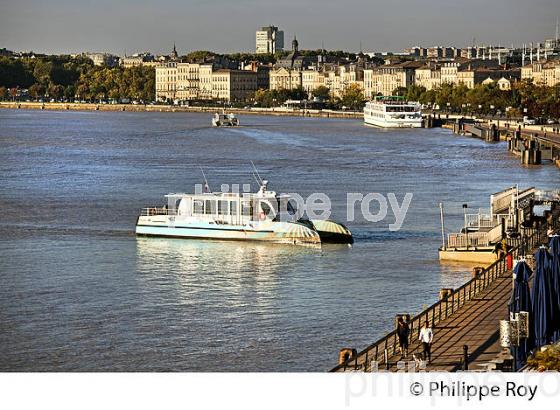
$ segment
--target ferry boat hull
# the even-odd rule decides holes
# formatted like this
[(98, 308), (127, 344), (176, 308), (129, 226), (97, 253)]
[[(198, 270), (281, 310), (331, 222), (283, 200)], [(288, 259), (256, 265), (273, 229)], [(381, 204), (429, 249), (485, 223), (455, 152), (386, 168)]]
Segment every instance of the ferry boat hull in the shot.
[(325, 243), (346, 243), (350, 244), (354, 242), (353, 237), (349, 229), (344, 225), (340, 223), (329, 220), (312, 220), (313, 227), (318, 233), (322, 242)]
[(443, 249), (439, 248), (439, 259), (443, 261), (447, 261), (471, 263), (477, 263), (489, 265), (496, 261), (497, 257), (494, 251), (494, 247), (482, 247), (474, 249), (472, 248)]
[(422, 128), (423, 124), (422, 119), (416, 120), (381, 120), (373, 118), (364, 117), (364, 123), (367, 125), (383, 128)]
[(200, 223), (196, 224), (190, 223), (183, 225), (180, 223), (174, 223), (170, 221), (152, 220), (148, 217), (140, 216), (136, 228), (136, 234), (143, 236), (153, 236), (198, 239), (234, 240), (264, 241), (271, 242), (297, 244), (321, 244), (321, 238), (318, 232), (310, 229), (303, 225), (297, 223), (285, 222), (258, 222), (247, 226), (223, 225), (211, 223)]

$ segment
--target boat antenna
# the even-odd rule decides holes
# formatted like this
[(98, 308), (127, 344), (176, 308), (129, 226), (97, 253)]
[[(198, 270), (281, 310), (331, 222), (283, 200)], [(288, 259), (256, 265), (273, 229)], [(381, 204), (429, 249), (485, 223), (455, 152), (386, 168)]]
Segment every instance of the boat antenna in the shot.
[(207, 179), (202, 167), (200, 165), (199, 167), (202, 173), (204, 180), (205, 184), (204, 187), (204, 191), (207, 192), (211, 192), (209, 186)]
[(254, 170), (253, 172), (252, 170), (252, 175), (256, 182), (260, 187), (261, 183), (255, 174)]
[(263, 181), (257, 169), (252, 160), (250, 161), (253, 168), (254, 174), (255, 176), (255, 173), (258, 178), (257, 182), (261, 185), (263, 184)]

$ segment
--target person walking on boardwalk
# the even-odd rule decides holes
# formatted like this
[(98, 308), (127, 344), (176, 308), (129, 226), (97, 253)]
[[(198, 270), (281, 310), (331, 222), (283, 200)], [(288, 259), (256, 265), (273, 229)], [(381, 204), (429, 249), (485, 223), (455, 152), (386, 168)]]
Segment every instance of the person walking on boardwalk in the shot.
[(424, 325), (421, 329), (419, 335), (419, 340), (421, 341), (423, 348), (423, 357), (429, 364), (431, 361), (431, 346), (433, 339), (433, 331), (429, 325), (428, 321), (425, 321)]
[(409, 345), (408, 339), (410, 331), (408, 324), (404, 321), (402, 317), (399, 316), (397, 326), (397, 335), (399, 340), (399, 344), (401, 356), (401, 360), (404, 357), (408, 357), (408, 343)]

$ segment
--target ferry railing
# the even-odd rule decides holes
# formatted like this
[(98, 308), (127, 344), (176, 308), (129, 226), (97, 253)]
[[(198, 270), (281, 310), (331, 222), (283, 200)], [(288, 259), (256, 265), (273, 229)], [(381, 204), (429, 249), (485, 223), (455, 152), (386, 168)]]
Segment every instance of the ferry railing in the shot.
[[(508, 271), (508, 257), (515, 259), (526, 255), (539, 245), (543, 243), (547, 237), (547, 230), (551, 225), (553, 229), (558, 229), (558, 212), (553, 216), (551, 224), (546, 223), (537, 229), (525, 228), (523, 237), (509, 240), (513, 247), (508, 253), (497, 260), (460, 287), (454, 290), (444, 298), (436, 302), (415, 316), (408, 322), (410, 330), (409, 337), (409, 344), (418, 339), (419, 332), (423, 323), (427, 321), (432, 327), (451, 316), (468, 302), (474, 299), (488, 288), (499, 277)], [(337, 366), (330, 370), (330, 372), (345, 371), (349, 369), (367, 371), (372, 368), (372, 362), (377, 362), (379, 368), (390, 368), (389, 358), (397, 354), (398, 350), (398, 338), (396, 329), (388, 333), (388, 334)]]
[(459, 233), (448, 234), (447, 248), (462, 248), (468, 246), (472, 247), (483, 246), (489, 246), (490, 244), (489, 236), (487, 232), (472, 232), (467, 234)]
[(166, 207), (149, 207), (145, 208), (142, 208), (140, 215), (143, 216), (168, 215), (176, 215), (176, 210), (174, 209), (169, 209)]
[(476, 229), (485, 228), (492, 228), (497, 225), (501, 224), (503, 218), (506, 223), (506, 228), (513, 227), (513, 219), (512, 215), (508, 214), (497, 214), (493, 215), (481, 213), (477, 214), (466, 214), (466, 219), (467, 227)]

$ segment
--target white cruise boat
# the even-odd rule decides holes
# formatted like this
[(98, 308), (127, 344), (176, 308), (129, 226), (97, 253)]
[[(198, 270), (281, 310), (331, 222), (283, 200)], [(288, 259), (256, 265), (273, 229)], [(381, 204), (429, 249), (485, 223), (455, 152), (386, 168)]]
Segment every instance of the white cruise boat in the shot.
[(298, 217), (296, 202), (287, 195), (268, 190), (267, 181), (263, 180), (258, 193), (208, 192), (194, 194), (178, 193), (166, 195), (168, 205), (161, 207), (144, 208), (137, 220), (136, 235), (225, 240), (251, 240), (298, 244), (319, 244), (324, 242), (337, 243), (353, 243), (352, 233), (342, 224), (328, 220), (311, 220)]
[(388, 96), (384, 97), (378, 96), (375, 100), (366, 102), (364, 109), (364, 120), (365, 124), (386, 128), (418, 128), (422, 127), (422, 117), (420, 104), (415, 102), (406, 102), (402, 97), (394, 96)]

